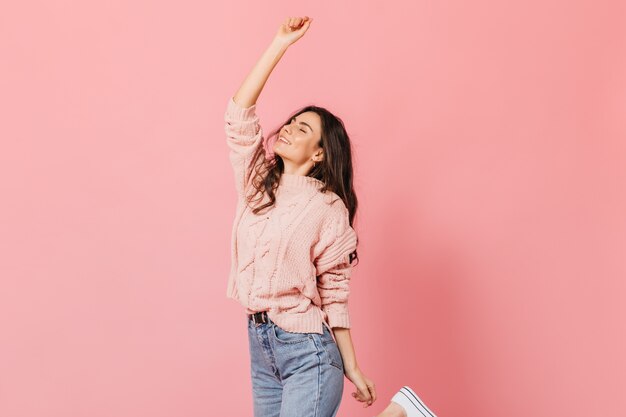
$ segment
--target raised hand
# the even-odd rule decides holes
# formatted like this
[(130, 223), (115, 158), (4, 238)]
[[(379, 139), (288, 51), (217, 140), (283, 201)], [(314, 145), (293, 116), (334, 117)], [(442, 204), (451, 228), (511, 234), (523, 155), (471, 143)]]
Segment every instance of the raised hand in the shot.
[(276, 34), (275, 39), (281, 42), (288, 46), (294, 43), (304, 35), (308, 29), (313, 19), (312, 19), (307, 16), (302, 17), (292, 17), (286, 18), (279, 28)]

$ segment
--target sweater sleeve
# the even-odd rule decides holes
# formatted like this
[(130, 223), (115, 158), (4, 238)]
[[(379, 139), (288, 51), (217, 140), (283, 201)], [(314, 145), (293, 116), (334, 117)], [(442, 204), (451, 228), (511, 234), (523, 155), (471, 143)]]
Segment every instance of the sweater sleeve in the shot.
[(317, 277), (317, 287), (321, 300), (321, 307), (328, 317), (328, 323), (331, 328), (337, 327), (350, 328), (350, 324), (348, 308), (349, 284), (352, 272), (352, 266), (350, 260), (350, 255), (356, 248), (357, 234), (349, 224), (348, 210), (342, 204), (340, 208), (341, 213), (339, 217), (329, 216), (323, 224), (319, 241), (315, 244), (314, 253), (318, 254), (315, 260), (315, 265)]
[(225, 131), (227, 140), (227, 144), (230, 148), (229, 157), (234, 172), (236, 191), (241, 198), (245, 195), (245, 190), (251, 178), (252, 167), (250, 167), (251, 158), (258, 147), (262, 146), (263, 132), (262, 128), (259, 123), (259, 118), (256, 112), (256, 104), (246, 108), (242, 107), (235, 102), (231, 96), (228, 101), (226, 111), (224, 116), (225, 120)]

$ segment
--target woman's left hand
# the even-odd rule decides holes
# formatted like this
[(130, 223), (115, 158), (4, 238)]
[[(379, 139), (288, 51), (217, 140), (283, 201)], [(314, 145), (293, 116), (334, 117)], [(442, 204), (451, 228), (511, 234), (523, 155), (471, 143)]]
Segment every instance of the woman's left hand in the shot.
[(348, 379), (354, 384), (357, 391), (350, 394), (359, 402), (365, 402), (364, 408), (368, 407), (376, 401), (377, 396), (374, 383), (364, 375), (358, 366), (356, 368), (350, 369), (346, 369), (345, 374)]

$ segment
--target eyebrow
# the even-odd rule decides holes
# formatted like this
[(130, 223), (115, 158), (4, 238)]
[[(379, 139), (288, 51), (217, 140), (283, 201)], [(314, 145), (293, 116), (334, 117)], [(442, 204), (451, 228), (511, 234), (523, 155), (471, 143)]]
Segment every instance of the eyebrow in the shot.
[[(308, 127), (311, 131), (312, 133), (313, 131), (313, 130), (311, 126), (305, 122), (301, 121), (297, 123), (302, 124)], [(295, 116), (291, 119), (296, 119), (296, 116)]]

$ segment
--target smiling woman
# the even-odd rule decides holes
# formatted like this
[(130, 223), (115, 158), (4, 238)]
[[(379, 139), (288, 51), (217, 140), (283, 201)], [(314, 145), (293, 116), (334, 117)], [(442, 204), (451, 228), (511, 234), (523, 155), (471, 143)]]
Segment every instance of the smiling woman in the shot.
[[(231, 243), (231, 267), (226, 296), (237, 301), (246, 309), (255, 417), (268, 416), (293, 417), (307, 415), (334, 417), (342, 399), (345, 375), (354, 385), (353, 397), (367, 408), (377, 400), (375, 384), (363, 374), (358, 364), (350, 332), (351, 322), (348, 308), (349, 284), (357, 254), (358, 238), (353, 226), (357, 203), (352, 181), (353, 177), (351, 144), (342, 120), (323, 107), (310, 105), (297, 110), (268, 136), (274, 140), (270, 151), (256, 112), (256, 101), (271, 71), (289, 46), (303, 35), (310, 26), (311, 18), (288, 18), (280, 27), (276, 36), (234, 96), (228, 100), (225, 116), (225, 128), (238, 198)], [(405, 385), (379, 417), (435, 417), (411, 389)]]
[(283, 174), (306, 176), (320, 180), (323, 184), (320, 191), (324, 192), (329, 191), (338, 195), (344, 202), (349, 212), (351, 225), (353, 223), (358, 203), (352, 184), (353, 175), (352, 148), (349, 137), (342, 120), (324, 107), (310, 105), (297, 110), (277, 129), (272, 131), (265, 143), (273, 143), (270, 152), (262, 146), (257, 147), (250, 157), (250, 179), (253, 193), (248, 198), (249, 202), (262, 200), (266, 194), (268, 202), (253, 209), (255, 213), (275, 203), (274, 192)]
[(355, 384), (355, 398), (370, 405), (377, 399), (374, 383), (359, 369), (350, 335), (350, 320), (348, 308), (349, 283), (357, 253), (358, 238), (353, 226), (357, 205), (353, 184), (352, 151), (349, 137), (341, 119), (323, 107), (310, 105), (296, 111), (268, 136), (273, 144), (270, 148), (256, 113), (256, 101), (271, 71), (287, 49), (309, 29), (311, 18), (286, 18), (270, 45), (232, 98), (228, 100), (225, 116), (225, 130), (239, 199), (232, 232), (231, 255), (232, 262), (227, 291), (227, 296), (240, 302), (248, 316), (248, 329), (255, 416), (298, 416), (302, 415), (335, 416), (343, 394), (344, 375)]
[[(289, 123), (281, 128), (279, 139), (275, 142), (274, 149), (274, 153), (280, 156), (284, 166), (284, 172), (289, 173), (303, 175), (305, 174), (318, 163), (322, 161), (323, 157), (322, 124), (320, 113), (327, 111), (323, 109), (310, 106), (305, 110), (300, 110), (297, 115), (291, 118)], [(286, 148), (281, 144), (294, 145), (290, 148)], [(312, 166), (307, 160), (312, 161)]]

